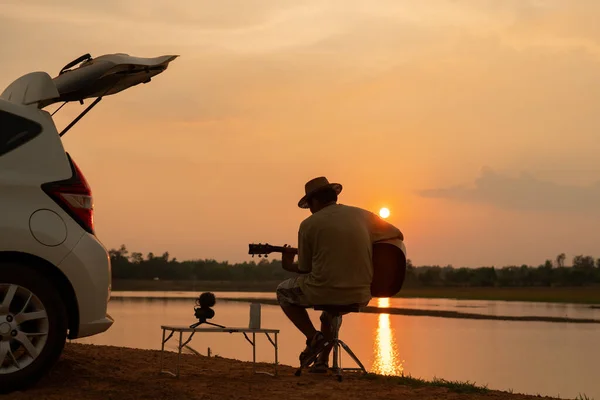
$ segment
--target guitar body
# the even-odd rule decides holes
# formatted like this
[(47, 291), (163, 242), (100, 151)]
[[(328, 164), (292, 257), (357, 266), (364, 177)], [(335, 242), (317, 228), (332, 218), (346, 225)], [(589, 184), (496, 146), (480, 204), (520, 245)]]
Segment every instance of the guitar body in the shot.
[(373, 277), (371, 285), (371, 295), (376, 298), (384, 298), (391, 297), (397, 294), (401, 289), (405, 280), (407, 264), (405, 249), (403, 242), (399, 241), (388, 241), (378, 242), (373, 245)]

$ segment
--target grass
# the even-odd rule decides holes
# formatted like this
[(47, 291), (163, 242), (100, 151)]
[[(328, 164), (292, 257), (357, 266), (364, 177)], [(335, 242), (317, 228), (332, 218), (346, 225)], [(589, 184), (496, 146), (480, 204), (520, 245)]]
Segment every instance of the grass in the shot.
[[(588, 287), (450, 287), (404, 287), (396, 297), (401, 298), (444, 298), (464, 300), (483, 300), (564, 303), (576, 303), (600, 306), (600, 286), (590, 286)], [(245, 292), (274, 292), (280, 281), (164, 281), (142, 280), (113, 280), (113, 291), (187, 291), (198, 292), (202, 291)]]
[[(389, 376), (370, 373), (363, 375), (363, 379), (376, 380), (382, 380), (398, 384), (415, 388), (426, 387), (441, 387), (446, 388), (453, 392), (461, 394), (484, 394), (489, 392), (490, 390), (487, 385), (479, 386), (474, 382), (465, 381), (465, 382), (434, 378), (430, 381), (410, 376)], [(579, 394), (575, 400), (595, 400), (584, 394)], [(508, 389), (505, 393), (514, 394), (514, 389)], [(537, 397), (542, 397), (539, 393)]]
[(377, 380), (386, 380), (401, 385), (413, 387), (443, 387), (457, 393), (485, 393), (489, 391), (487, 385), (483, 386), (478, 386), (474, 383), (468, 382), (452, 381), (435, 378), (430, 381), (410, 376), (387, 376), (369, 373), (364, 375), (364, 379)]

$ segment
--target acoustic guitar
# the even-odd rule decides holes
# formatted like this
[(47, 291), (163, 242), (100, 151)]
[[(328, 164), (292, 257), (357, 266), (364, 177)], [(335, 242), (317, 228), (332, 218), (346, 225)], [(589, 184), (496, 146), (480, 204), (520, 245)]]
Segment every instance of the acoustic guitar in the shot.
[[(385, 298), (395, 296), (401, 289), (405, 279), (407, 266), (406, 251), (404, 244), (401, 240), (389, 240), (373, 243), (373, 278), (371, 284), (371, 295), (376, 298)], [(298, 254), (298, 249), (293, 247), (283, 246), (278, 246), (258, 243), (260, 244), (249, 244), (249, 250), (248, 254), (252, 255), (265, 256), (272, 253), (287, 253)]]

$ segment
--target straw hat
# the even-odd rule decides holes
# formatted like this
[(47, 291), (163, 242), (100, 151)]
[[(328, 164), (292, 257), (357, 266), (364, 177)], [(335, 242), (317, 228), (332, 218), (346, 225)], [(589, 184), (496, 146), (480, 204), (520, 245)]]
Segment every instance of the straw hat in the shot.
[(342, 190), (342, 185), (338, 183), (329, 183), (326, 177), (318, 177), (308, 181), (305, 185), (305, 194), (298, 203), (299, 208), (309, 208), (308, 199), (317, 192), (324, 189), (328, 188), (332, 188), (338, 195)]

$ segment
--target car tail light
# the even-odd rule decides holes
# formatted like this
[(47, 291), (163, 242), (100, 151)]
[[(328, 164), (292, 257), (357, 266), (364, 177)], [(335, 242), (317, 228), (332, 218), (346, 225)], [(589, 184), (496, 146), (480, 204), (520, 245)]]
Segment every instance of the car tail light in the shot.
[(91, 189), (84, 176), (69, 154), (67, 156), (72, 170), (72, 174), (71, 178), (65, 180), (47, 183), (42, 185), (42, 189), (77, 222), (90, 234), (94, 234), (93, 209), (93, 199)]

